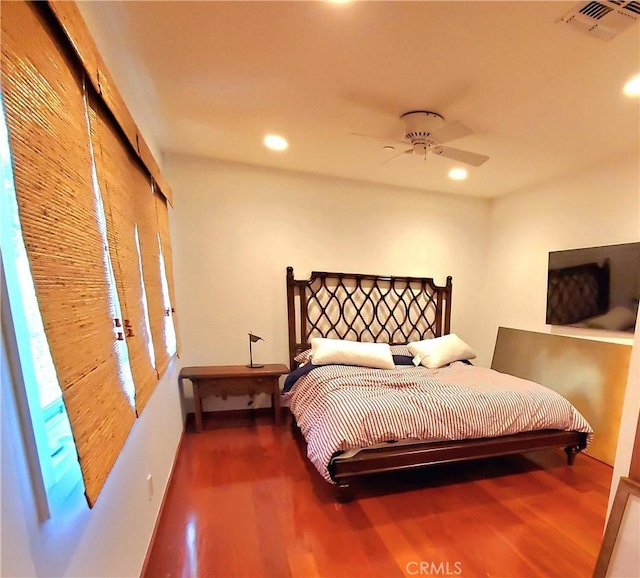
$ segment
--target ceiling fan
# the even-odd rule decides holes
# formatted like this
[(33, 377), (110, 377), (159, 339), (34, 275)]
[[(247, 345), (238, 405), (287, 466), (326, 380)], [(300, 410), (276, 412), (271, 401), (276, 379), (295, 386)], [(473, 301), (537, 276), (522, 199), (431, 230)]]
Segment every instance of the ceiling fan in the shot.
[[(410, 148), (404, 150), (380, 164), (385, 164), (405, 154), (416, 154), (426, 158), (427, 154), (434, 154), (455, 160), (473, 166), (480, 166), (488, 160), (487, 156), (447, 146), (443, 144), (473, 134), (472, 130), (460, 122), (444, 123), (444, 117), (434, 112), (421, 110), (406, 112), (400, 118), (405, 122), (405, 141), (392, 141), (404, 145), (410, 144)], [(353, 133), (357, 136), (372, 136)], [(382, 137), (371, 137), (386, 140)]]

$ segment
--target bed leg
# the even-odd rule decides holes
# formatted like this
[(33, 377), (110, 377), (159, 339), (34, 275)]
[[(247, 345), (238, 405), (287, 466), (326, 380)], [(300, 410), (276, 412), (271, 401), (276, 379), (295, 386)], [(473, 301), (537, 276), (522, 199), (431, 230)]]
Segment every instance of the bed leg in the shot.
[(577, 445), (572, 445), (574, 446), (568, 446), (564, 448), (564, 450), (567, 455), (567, 461), (568, 465), (572, 466), (575, 460), (575, 456), (580, 452), (581, 448)]
[(348, 482), (339, 482), (336, 489), (336, 500), (340, 503), (345, 503), (349, 502), (353, 500), (353, 495), (351, 491), (350, 486)]

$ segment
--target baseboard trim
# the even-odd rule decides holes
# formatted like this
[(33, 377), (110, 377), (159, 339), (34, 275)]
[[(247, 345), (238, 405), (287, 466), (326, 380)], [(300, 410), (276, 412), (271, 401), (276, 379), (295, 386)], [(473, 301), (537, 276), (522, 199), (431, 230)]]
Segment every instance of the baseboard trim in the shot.
[(150, 554), (153, 549), (160, 519), (161, 519), (164, 509), (168, 491), (172, 483), (178, 457), (182, 448), (185, 432), (184, 428), (183, 428), (177, 445), (172, 464), (166, 486), (165, 487), (160, 506), (156, 519), (141, 571), (140, 576), (143, 577), (146, 575)]

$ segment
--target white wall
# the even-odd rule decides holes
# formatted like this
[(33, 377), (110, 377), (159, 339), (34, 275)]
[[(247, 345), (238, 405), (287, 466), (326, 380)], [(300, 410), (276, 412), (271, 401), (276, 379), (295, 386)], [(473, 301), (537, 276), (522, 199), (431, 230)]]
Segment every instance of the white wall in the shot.
[[(486, 293), (491, 296), (490, 307), (486, 313), (486, 322), (495, 332), (499, 326), (545, 332), (552, 330), (545, 323), (548, 255), (549, 251), (640, 241), (640, 169), (637, 150), (625, 157), (587, 168), (582, 171), (530, 189), (492, 200), (491, 208)], [(606, 333), (585, 329), (553, 328), (552, 332), (631, 344), (632, 337), (617, 333)]]
[(185, 365), (248, 363), (247, 331), (251, 330), (266, 339), (254, 347), (257, 362), (288, 362), (285, 273), (288, 265), (293, 266), (297, 278), (307, 277), (312, 270), (355, 272), (387, 275), (433, 276), (438, 284), (445, 284), (447, 275), (453, 275), (453, 306), (452, 329), (477, 349), (481, 362), (488, 363), (492, 344), (487, 343), (486, 329), (476, 322), (477, 305), (480, 300), (488, 233), (488, 201), (388, 187), (176, 155), (165, 156), (165, 170), (174, 190), (176, 210), (172, 220), (177, 298)]
[(629, 496), (617, 538), (609, 564), (606, 576), (609, 578), (638, 578), (640, 575), (640, 550), (637, 545), (640, 543), (640, 499), (635, 496)]
[(637, 321), (628, 381), (626, 390), (615, 462), (611, 492), (609, 502), (609, 512), (612, 505), (620, 476), (628, 476), (630, 468), (640, 405), (640, 312)]
[[(621, 476), (627, 476), (630, 470), (638, 416), (640, 409), (640, 312), (639, 312), (636, 326), (631, 363), (624, 405), (609, 502), (608, 515), (610, 513)], [(637, 547), (640, 540), (640, 499), (630, 497), (617, 538), (610, 562), (608, 576), (619, 578), (630, 578), (638, 576), (640, 572), (640, 552)]]
[[(631, 462), (640, 405), (640, 314), (637, 322), (630, 369), (626, 392), (610, 495), (608, 513), (610, 513), (621, 476), (628, 476)], [(619, 578), (634, 578), (638, 576), (640, 571), (640, 552), (637, 547), (640, 542), (640, 499), (630, 497), (624, 515), (610, 562), (608, 576)]]

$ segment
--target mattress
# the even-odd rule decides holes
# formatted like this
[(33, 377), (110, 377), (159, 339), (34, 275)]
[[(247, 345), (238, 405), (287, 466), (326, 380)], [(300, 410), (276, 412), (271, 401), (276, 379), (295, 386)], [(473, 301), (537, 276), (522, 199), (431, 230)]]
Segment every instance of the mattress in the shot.
[(456, 362), (439, 369), (409, 366), (386, 370), (340, 365), (315, 366), (302, 375), (285, 395), (291, 410), (307, 442), (308, 457), (325, 479), (332, 482), (328, 467), (330, 460), (338, 453), (356, 450), (394, 441), (401, 442), (459, 440), (493, 437), (546, 429), (584, 432), (592, 436), (592, 429), (582, 415), (561, 395), (539, 384), (484, 368), (471, 366), (462, 362)]

